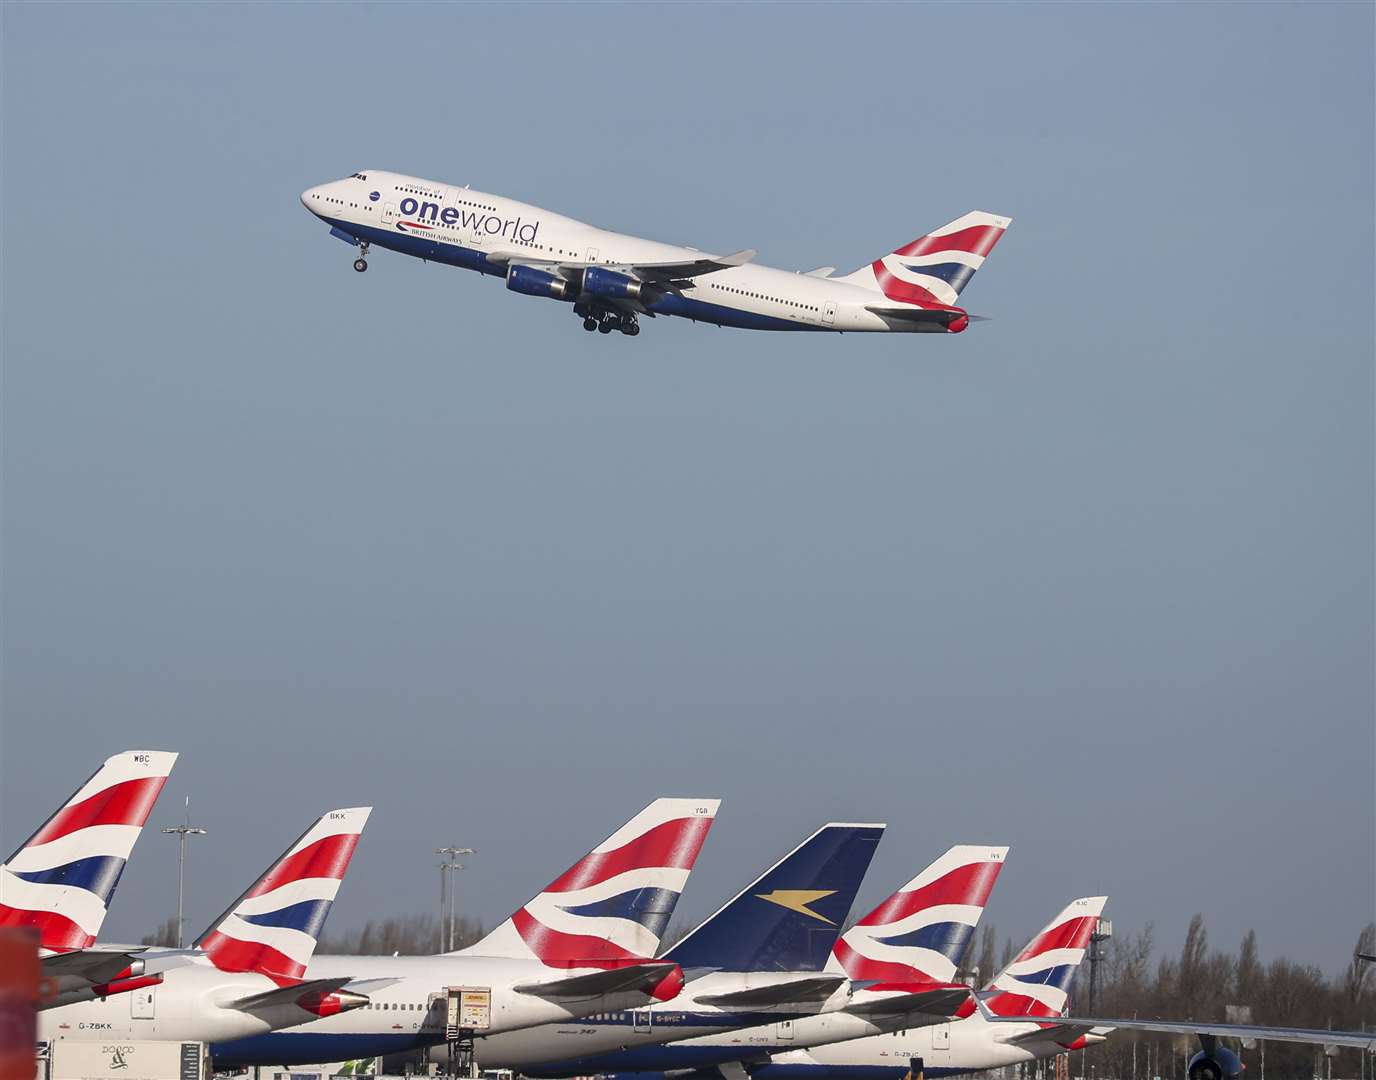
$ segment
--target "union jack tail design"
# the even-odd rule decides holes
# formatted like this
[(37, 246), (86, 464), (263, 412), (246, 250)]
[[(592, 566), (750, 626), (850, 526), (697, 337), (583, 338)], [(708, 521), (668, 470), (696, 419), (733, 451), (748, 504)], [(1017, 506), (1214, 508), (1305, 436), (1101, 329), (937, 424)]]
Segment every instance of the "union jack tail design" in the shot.
[(1012, 963), (996, 976), (986, 989), (995, 992), (984, 1001), (990, 1012), (1002, 1016), (1026, 1016), (1034, 1018), (1053, 1018), (1062, 1015), (1068, 1001), (1070, 988), (1106, 902), (1106, 896), (1075, 899), (1024, 948)]
[(950, 223), (903, 246), (842, 279), (848, 282), (879, 291), (891, 300), (931, 309), (945, 309), (954, 306), (960, 294), (1012, 222), (1010, 218), (979, 211), (973, 211)]
[(553, 967), (612, 967), (653, 957), (715, 817), (720, 800), (663, 798), (655, 800), (476, 944), (459, 952), (485, 956), (535, 958)]
[(123, 869), (176, 760), (177, 753), (150, 751), (127, 751), (109, 758), (0, 868), (0, 927), (30, 927), (39, 931), (41, 948), (61, 951), (86, 948), (95, 942)]
[(315, 950), (319, 936), (372, 808), (365, 807), (333, 810), (320, 817), (195, 943), (219, 970), (264, 974), (281, 986), (301, 979)]
[(858, 922), (835, 943), (826, 970), (845, 973), (853, 980), (900, 984), (953, 982), (957, 973), (957, 965), (976, 928), (1006, 858), (1008, 847), (962, 845), (953, 847)]

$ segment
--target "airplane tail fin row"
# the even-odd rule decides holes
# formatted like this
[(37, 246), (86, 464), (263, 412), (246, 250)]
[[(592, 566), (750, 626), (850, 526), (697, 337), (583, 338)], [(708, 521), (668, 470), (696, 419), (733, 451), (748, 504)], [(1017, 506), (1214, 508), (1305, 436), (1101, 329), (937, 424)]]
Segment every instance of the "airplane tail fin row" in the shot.
[(363, 807), (332, 810), (320, 817), (195, 943), (219, 970), (237, 972), (256, 972), (283, 983), (302, 979), (316, 947), (320, 933), (372, 808)]
[(1056, 1017), (1063, 1014), (1076, 971), (1082, 961), (1107, 899), (1101, 896), (1075, 899), (1025, 947), (1012, 962), (989, 983), (985, 990), (993, 992), (983, 999), (987, 1010), (999, 1016)]
[(612, 967), (653, 957), (689, 875), (714, 820), (720, 800), (660, 798), (650, 804), (476, 944), (458, 952), (478, 955), (537, 959), (550, 966)]
[(841, 937), (835, 946), (827, 970), (843, 971), (853, 980), (896, 984), (949, 983), (955, 979), (959, 962), (973, 934), (1006, 858), (1008, 847), (960, 845), (950, 849), (861, 920)]
[(955, 305), (960, 294), (1011, 224), (1011, 218), (980, 211), (972, 211), (928, 234), (924, 235), (842, 278), (837, 279), (881, 293), (891, 300), (927, 308), (948, 308)]
[(154, 751), (127, 751), (110, 757), (0, 868), (0, 926), (33, 928), (39, 932), (41, 947), (48, 950), (84, 949), (95, 942), (122, 871), (176, 760), (177, 753)]

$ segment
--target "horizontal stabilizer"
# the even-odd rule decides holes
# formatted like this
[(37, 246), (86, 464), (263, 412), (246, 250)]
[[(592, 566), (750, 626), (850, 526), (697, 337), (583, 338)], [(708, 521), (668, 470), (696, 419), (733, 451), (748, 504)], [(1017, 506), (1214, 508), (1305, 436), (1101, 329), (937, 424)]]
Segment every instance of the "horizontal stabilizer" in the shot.
[(1071, 1044), (1082, 1035), (1086, 1033), (1086, 1029), (1058, 1023), (1001, 1038), (1004, 1043), (1015, 1044), (1054, 1042), (1060, 1044)]
[(733, 1008), (761, 1007), (796, 1002), (823, 1001), (849, 980), (845, 975), (819, 975), (814, 977), (774, 983), (764, 986), (696, 997), (695, 1000), (702, 1004), (716, 1007)]
[[(41, 958), (40, 963), (42, 976), (52, 978), (69, 977), (85, 979), (94, 983), (107, 981), (124, 973), (148, 947), (141, 946), (93, 946), (88, 948), (49, 955)], [(136, 971), (129, 974), (140, 974)]]
[(867, 305), (866, 310), (884, 318), (922, 324), (931, 324), (934, 329), (946, 329), (949, 324), (964, 314), (957, 309), (930, 309), (911, 306), (889, 306)]
[(311, 979), (274, 988), (234, 1000), (226, 1007), (248, 1012), (258, 1012), (281, 1006), (295, 1003), (303, 997), (313, 994), (329, 994), (340, 990), (352, 981), (351, 976)]
[[(939, 1023), (952, 1018), (969, 999), (969, 989), (963, 986), (951, 986), (878, 997), (865, 997), (861, 1000), (853, 1000), (846, 1008), (846, 1012), (868, 1016), (889, 1016), (905, 1014), (927, 1014), (931, 1023)], [(907, 1026), (922, 1026), (917, 1021)]]
[(640, 989), (653, 989), (676, 969), (677, 965), (671, 962), (648, 961), (641, 963), (537, 983), (521, 983), (512, 987), (516, 992), (555, 1001), (578, 1000)]

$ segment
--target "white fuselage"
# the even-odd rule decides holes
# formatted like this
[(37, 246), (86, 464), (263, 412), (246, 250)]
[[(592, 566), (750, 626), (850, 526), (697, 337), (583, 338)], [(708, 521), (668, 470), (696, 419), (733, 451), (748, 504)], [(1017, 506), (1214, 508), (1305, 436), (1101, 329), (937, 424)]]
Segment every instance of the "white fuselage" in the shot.
[[(506, 276), (512, 261), (527, 260), (531, 266), (566, 264), (620, 267), (702, 259), (701, 251), (610, 231), (506, 197), (386, 171), (371, 170), (309, 189), (301, 195), (302, 204), (343, 238), (494, 275)], [(867, 308), (899, 306), (875, 290), (843, 280), (809, 275), (752, 263), (707, 273), (677, 285), (671, 293), (627, 307), (640, 313), (675, 315), (720, 325), (773, 330), (933, 332), (933, 325), (881, 317)]]
[(682, 1041), (765, 1024), (789, 1025), (843, 1008), (849, 1002), (849, 986), (844, 984), (825, 998), (742, 1008), (705, 1004), (703, 999), (810, 977), (810, 973), (749, 973), (713, 972), (690, 981), (675, 999), (632, 1011), (602, 1011), (574, 1023), (552, 1024), (507, 1035), (492, 1035), (476, 1040), (475, 1051), (479, 1064), (486, 1069), (513, 1069), (531, 1076), (560, 1076), (599, 1072), (673, 1069), (684, 1056), (676, 1050)]

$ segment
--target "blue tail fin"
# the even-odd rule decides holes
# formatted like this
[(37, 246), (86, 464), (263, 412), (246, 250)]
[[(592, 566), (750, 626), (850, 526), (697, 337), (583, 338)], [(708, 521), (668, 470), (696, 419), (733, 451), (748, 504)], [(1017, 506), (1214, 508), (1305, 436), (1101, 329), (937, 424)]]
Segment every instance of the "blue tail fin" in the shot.
[(870, 863), (885, 825), (832, 823), (821, 828), (670, 949), (662, 958), (679, 963), (684, 968), (707, 968), (730, 971), (819, 971), (824, 967)]

